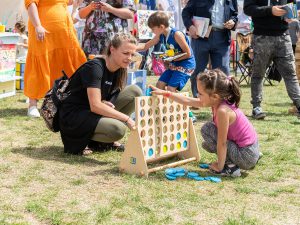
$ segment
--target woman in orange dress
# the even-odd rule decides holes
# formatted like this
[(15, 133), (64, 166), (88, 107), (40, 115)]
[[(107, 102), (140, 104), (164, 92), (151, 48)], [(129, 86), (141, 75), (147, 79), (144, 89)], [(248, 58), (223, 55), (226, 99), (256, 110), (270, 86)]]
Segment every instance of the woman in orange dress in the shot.
[(51, 88), (55, 80), (56, 79), (62, 76), (62, 69), (66, 72), (67, 75), (72, 75), (78, 67), (86, 61), (85, 55), (81, 49), (78, 41), (76, 35), (72, 20), (67, 10), (67, 6), (70, 0), (24, 0), (29, 15), (28, 32), (29, 39), (28, 44), (28, 53), (26, 63), (24, 78), (24, 94), (29, 97), (29, 101), (28, 116), (35, 117), (39, 117), (40, 115), (37, 106), (37, 100), (44, 97), (45, 93)]

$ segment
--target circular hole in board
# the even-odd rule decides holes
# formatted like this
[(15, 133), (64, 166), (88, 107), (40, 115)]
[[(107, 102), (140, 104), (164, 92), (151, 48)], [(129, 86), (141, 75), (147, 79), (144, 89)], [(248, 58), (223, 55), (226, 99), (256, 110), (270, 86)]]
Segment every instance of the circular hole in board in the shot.
[(167, 121), (167, 117), (165, 115), (162, 120), (163, 123), (165, 124)]
[(168, 141), (168, 137), (165, 135), (163, 138), (163, 143), (166, 143)]
[(150, 108), (148, 111), (148, 116), (152, 116), (153, 112), (154, 111)]
[(181, 124), (179, 122), (177, 125), (177, 130), (180, 130), (181, 128)]
[(152, 104), (152, 98), (149, 98), (148, 101), (148, 105), (151, 106)]
[(164, 103), (162, 104), (166, 104), (168, 99), (164, 97), (162, 102)]
[(174, 134), (171, 134), (170, 137), (170, 141), (174, 141)]
[(156, 127), (156, 134), (160, 134), (160, 127)]
[(170, 126), (170, 131), (173, 132), (174, 130), (174, 125), (172, 123)]
[(174, 106), (172, 104), (169, 109), (170, 113), (174, 112)]
[(173, 143), (170, 145), (170, 150), (173, 151), (175, 147)]
[(140, 137), (143, 138), (145, 137), (146, 133), (145, 129), (144, 131), (143, 129), (140, 134)]
[(157, 147), (156, 151), (156, 155), (160, 154), (161, 150), (160, 151), (160, 147)]
[(151, 146), (153, 145), (153, 139), (151, 137), (148, 141), (148, 145)]
[(164, 126), (163, 129), (163, 133), (166, 133), (168, 129), (167, 130), (167, 126)]
[(181, 115), (179, 114), (176, 115), (176, 119), (179, 123), (181, 119)]
[(159, 115), (159, 109), (157, 107), (155, 110), (155, 114), (158, 115)]
[(148, 130), (149, 136), (152, 136), (153, 134), (153, 129), (151, 128)]
[(145, 126), (145, 120), (141, 120), (140, 122), (140, 126), (143, 127)]
[(153, 125), (153, 119), (151, 117), (148, 121), (148, 125), (151, 126)]
[(185, 121), (183, 124), (183, 128), (186, 129), (187, 127), (187, 123)]
[(160, 137), (156, 137), (156, 144), (159, 145), (160, 145)]
[(181, 110), (181, 106), (178, 104), (176, 107), (176, 111), (179, 112)]
[(170, 117), (170, 122), (173, 122), (174, 120), (174, 116), (172, 114)]
[(187, 110), (187, 106), (185, 105), (183, 105), (183, 109), (184, 111)]
[(143, 98), (140, 102), (140, 106), (144, 107), (145, 105), (145, 100)]
[(144, 140), (142, 140), (142, 146), (145, 147), (146, 145), (146, 141)]
[(183, 120), (186, 120), (187, 118), (187, 113), (184, 113), (183, 116)]
[(167, 108), (168, 107), (164, 106), (162, 111), (163, 111), (164, 114), (167, 113)]
[(155, 101), (155, 105), (158, 105), (160, 103), (160, 99), (158, 98), (156, 98)]

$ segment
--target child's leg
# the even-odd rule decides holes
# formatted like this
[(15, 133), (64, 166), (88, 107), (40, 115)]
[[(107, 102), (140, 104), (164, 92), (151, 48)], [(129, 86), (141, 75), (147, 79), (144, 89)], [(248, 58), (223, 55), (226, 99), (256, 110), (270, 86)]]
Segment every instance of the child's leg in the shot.
[(157, 83), (156, 82), (156, 87), (160, 89), (165, 90), (165, 88), (169, 81), (172, 75), (172, 71), (168, 69), (168, 70), (165, 71), (160, 77)]
[(211, 153), (217, 153), (217, 129), (214, 123), (212, 122), (207, 122), (202, 126), (201, 130), (201, 134), (203, 138), (202, 147), (206, 150)]
[(227, 156), (226, 163), (230, 163), (230, 162), (238, 166), (242, 169), (248, 170), (252, 168), (256, 165), (257, 162), (259, 157), (259, 153), (258, 142), (255, 143), (249, 146), (240, 148), (237, 144), (231, 141), (227, 141)]

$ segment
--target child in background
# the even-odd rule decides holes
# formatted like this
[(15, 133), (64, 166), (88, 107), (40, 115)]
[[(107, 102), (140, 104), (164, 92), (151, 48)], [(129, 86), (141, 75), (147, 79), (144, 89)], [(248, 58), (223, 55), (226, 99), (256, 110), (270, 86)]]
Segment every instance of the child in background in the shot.
[(167, 50), (173, 49), (175, 52), (186, 53), (187, 54), (170, 62), (169, 67), (160, 77), (156, 85), (157, 88), (165, 90), (166, 87), (168, 91), (174, 92), (182, 90), (185, 85), (186, 84), (195, 68), (195, 61), (194, 57), (189, 41), (187, 37), (183, 32), (179, 31), (174, 28), (169, 28), (169, 19), (168, 15), (163, 12), (159, 11), (154, 13), (149, 17), (148, 21), (148, 25), (151, 29), (155, 36), (153, 39), (143, 44), (139, 44), (137, 51), (141, 51), (146, 50), (155, 45), (159, 43), (164, 44)]
[(182, 104), (197, 107), (212, 107), (213, 121), (205, 123), (201, 129), (203, 140), (202, 147), (209, 152), (217, 154), (217, 161), (210, 164), (210, 170), (216, 174), (235, 177), (241, 176), (240, 169), (249, 170), (255, 166), (259, 158), (259, 150), (257, 133), (252, 125), (242, 111), (238, 108), (240, 100), (240, 91), (238, 83), (233, 77), (227, 77), (220, 69), (215, 69), (199, 74), (197, 80), (198, 98), (187, 97), (167, 91), (161, 90), (152, 86), (152, 94), (162, 95)]
[(28, 38), (25, 32), (26, 28), (26, 26), (24, 22), (22, 21), (18, 21), (15, 25), (15, 30), (20, 36), (17, 44), (16, 55), (16, 59), (19, 60), (25, 61), (26, 59), (27, 54), (28, 50)]

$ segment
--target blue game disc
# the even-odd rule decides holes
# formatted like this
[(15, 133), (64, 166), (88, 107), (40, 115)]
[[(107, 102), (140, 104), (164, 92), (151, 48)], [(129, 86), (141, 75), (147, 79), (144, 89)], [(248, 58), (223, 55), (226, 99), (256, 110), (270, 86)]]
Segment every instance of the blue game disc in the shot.
[(152, 90), (149, 86), (146, 90), (146, 96), (152, 96), (152, 92), (151, 94)]
[(215, 177), (210, 177), (210, 181), (217, 183), (221, 182), (221, 178)]
[(165, 170), (165, 174), (168, 175), (172, 175), (178, 172), (177, 171), (175, 168), (169, 168)]
[(177, 177), (166, 174), (167, 175), (165, 175), (168, 180), (176, 180)]
[(187, 176), (191, 178), (195, 177), (199, 177), (199, 174), (195, 172), (188, 172)]
[(178, 167), (173, 169), (177, 170), (176, 171), (176, 173), (185, 173), (186, 171), (184, 168)]
[(177, 177), (181, 177), (185, 176), (185, 173), (181, 172), (178, 173), (178, 172), (173, 175)]
[(204, 178), (199, 176), (200, 177), (193, 177), (194, 180), (199, 181), (204, 181)]
[(211, 177), (204, 177), (204, 180), (210, 181), (211, 179)]
[(209, 169), (209, 164), (199, 164), (199, 167), (203, 169)]

